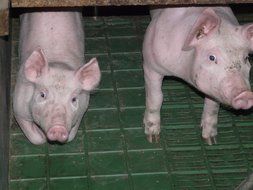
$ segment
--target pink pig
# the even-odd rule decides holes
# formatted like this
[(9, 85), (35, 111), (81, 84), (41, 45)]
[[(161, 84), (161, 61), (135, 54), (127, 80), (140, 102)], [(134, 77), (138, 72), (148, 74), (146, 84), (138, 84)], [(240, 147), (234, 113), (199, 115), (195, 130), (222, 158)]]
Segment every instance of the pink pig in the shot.
[(20, 42), (19, 47), (21, 67), (18, 75), (17, 82), (15, 87), (13, 104), (15, 117), (19, 125), (28, 139), (34, 144), (41, 144), (47, 141), (57, 141), (62, 143), (73, 140), (76, 134), (83, 115), (87, 109), (89, 101), (90, 92), (99, 84), (100, 78), (100, 70), (96, 58), (91, 59), (88, 63), (84, 65), (84, 35), (81, 17), (81, 13), (77, 12), (65, 12), (37, 12), (22, 14), (21, 19)]
[(158, 9), (151, 11), (152, 20), (147, 29), (143, 45), (144, 71), (146, 94), (146, 108), (144, 118), (145, 132), (150, 142), (158, 139), (160, 131), (160, 109), (162, 104), (163, 96), (161, 89), (163, 76), (175, 76), (183, 79), (206, 95), (205, 100), (201, 123), (202, 131), (202, 135), (208, 144), (216, 143), (217, 128), (216, 128), (219, 106), (219, 102), (231, 106), (235, 109), (250, 109), (253, 105), (253, 94), (250, 89), (249, 78), (250, 64), (248, 58), (249, 52), (253, 50), (253, 24), (240, 25), (229, 7), (185, 7), (183, 8), (172, 8)]

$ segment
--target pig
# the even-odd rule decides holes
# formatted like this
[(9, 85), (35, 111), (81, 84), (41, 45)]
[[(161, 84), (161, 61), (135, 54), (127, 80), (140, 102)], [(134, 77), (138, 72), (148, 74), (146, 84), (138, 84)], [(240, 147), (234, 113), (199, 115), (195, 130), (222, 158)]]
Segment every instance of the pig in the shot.
[(253, 103), (253, 94), (250, 87), (249, 78), (250, 64), (248, 55), (252, 51), (253, 45), (253, 24), (239, 25), (237, 20), (232, 11), (229, 7), (176, 7), (172, 8), (163, 8), (151, 10), (151, 21), (145, 33), (143, 45), (143, 63), (146, 97), (146, 106), (143, 121), (148, 141), (152, 142), (159, 140), (160, 126), (160, 111), (163, 99), (161, 87), (164, 76), (173, 76), (181, 78), (197, 89), (205, 94), (204, 106), (201, 120), (202, 136), (209, 145), (216, 144), (218, 114), (220, 103), (230, 106), (235, 109), (248, 109), (252, 107)]
[(74, 139), (80, 124), (82, 118), (88, 107), (90, 94), (98, 85), (100, 81), (101, 75), (97, 59), (93, 58), (85, 65), (84, 52), (84, 34), (80, 12), (76, 11), (44, 11), (40, 12), (23, 13), (20, 18), (21, 23), (20, 30), (19, 55), (20, 63), (20, 69), (18, 74), (13, 97), (13, 109), (16, 120), (25, 135), (32, 144), (39, 145), (49, 141), (61, 143), (69, 142)]

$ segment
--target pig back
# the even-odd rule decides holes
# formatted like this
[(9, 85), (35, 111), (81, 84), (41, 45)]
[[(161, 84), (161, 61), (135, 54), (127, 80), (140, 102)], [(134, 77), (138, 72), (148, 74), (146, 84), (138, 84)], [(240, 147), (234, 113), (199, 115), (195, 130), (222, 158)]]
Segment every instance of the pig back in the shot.
[(82, 23), (81, 16), (81, 12), (38, 12), (26, 13), (21, 16), (20, 43), (19, 48), (21, 64), (25, 62), (25, 61), (31, 54), (35, 49), (41, 48), (45, 55), (48, 62), (63, 62), (66, 64), (70, 64), (72, 68), (76, 68), (83, 64), (84, 64), (84, 36)]

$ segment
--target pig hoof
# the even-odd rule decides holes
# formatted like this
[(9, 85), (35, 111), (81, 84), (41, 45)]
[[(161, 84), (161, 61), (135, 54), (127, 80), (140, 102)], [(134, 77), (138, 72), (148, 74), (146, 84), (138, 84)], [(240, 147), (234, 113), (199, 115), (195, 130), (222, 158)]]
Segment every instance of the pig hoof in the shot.
[(160, 135), (159, 137), (160, 131), (160, 125), (156, 124), (152, 122), (144, 122), (145, 130), (145, 134), (147, 135), (147, 139), (150, 143), (155, 142), (159, 142)]
[(41, 145), (45, 143), (47, 141), (46, 138), (42, 138), (40, 137), (36, 138), (35, 136), (35, 138), (31, 137), (28, 137), (29, 140), (32, 144), (37, 145)]
[(204, 138), (207, 144), (210, 145), (217, 144), (217, 142), (216, 137), (207, 137), (209, 138)]
[[(158, 143), (160, 139), (160, 135), (158, 134), (153, 135), (149, 134), (151, 135), (147, 135), (147, 140), (151, 143), (156, 142), (154, 143)], [(153, 142), (153, 140), (154, 140), (154, 141)]]
[(216, 129), (217, 120), (215, 120), (211, 122), (210, 121), (208, 122), (202, 121), (201, 128), (202, 126), (202, 136), (204, 140), (205, 140), (208, 145), (218, 144), (217, 143), (216, 139), (217, 133), (217, 127)]

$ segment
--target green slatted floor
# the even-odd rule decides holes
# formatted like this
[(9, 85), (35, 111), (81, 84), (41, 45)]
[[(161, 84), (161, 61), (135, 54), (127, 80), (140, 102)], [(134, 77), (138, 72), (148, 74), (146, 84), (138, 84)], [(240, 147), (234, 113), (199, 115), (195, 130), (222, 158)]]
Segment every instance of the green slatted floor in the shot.
[[(253, 168), (253, 115), (246, 112), (240, 114), (223, 109), (220, 110), (218, 130), (218, 145), (208, 146), (202, 141), (199, 126), (203, 103), (203, 97), (182, 81), (169, 78), (165, 80), (163, 85), (164, 99), (162, 110), (162, 135), (160, 143), (154, 144), (147, 143), (142, 127), (142, 121), (145, 97), (141, 51), (143, 35), (149, 21), (149, 17), (137, 17), (99, 17), (95, 20), (91, 18), (85, 19), (86, 45), (86, 53), (87, 59), (96, 56), (99, 61), (102, 72), (102, 80), (98, 90), (91, 96), (90, 105), (79, 131), (74, 141), (63, 146), (46, 144), (41, 146), (33, 146), (26, 140), (14, 121), (11, 126), (10, 147), (9, 180), (10, 190), (171, 190), (184, 190), (188, 189), (195, 190), (230, 190), (236, 187), (248, 174)], [(18, 20), (13, 18), (12, 81), (13, 87), (18, 66)]]

